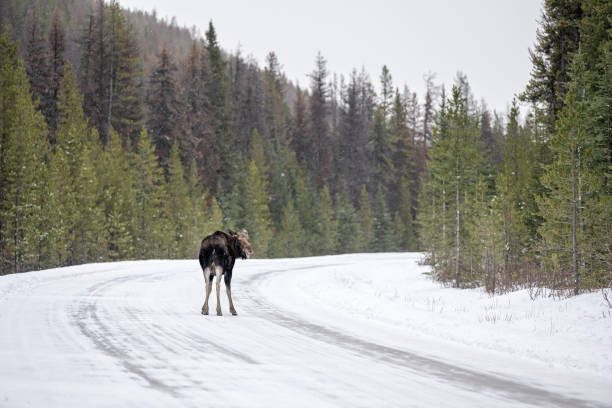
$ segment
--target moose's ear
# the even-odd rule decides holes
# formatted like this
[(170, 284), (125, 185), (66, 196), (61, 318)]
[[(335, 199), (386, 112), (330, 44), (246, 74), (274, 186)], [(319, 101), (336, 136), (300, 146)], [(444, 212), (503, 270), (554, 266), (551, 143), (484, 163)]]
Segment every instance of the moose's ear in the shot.
[(243, 228), (241, 232), (242, 234), (246, 236), (247, 240), (249, 237), (248, 232), (247, 230)]
[(233, 236), (237, 235), (238, 234), (234, 231), (230, 229), (229, 230), (229, 234)]

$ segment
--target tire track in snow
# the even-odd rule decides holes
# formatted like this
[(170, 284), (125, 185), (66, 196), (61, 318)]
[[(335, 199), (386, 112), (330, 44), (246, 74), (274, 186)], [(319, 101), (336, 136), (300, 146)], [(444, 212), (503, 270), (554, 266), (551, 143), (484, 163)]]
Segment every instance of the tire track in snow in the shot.
[[(153, 344), (178, 355), (190, 355), (193, 359), (197, 359), (193, 352), (201, 353), (201, 359), (211, 350), (244, 363), (257, 364), (251, 357), (216, 343), (196, 333), (178, 330), (176, 323), (179, 319), (173, 319), (174, 324), (165, 326), (157, 322), (145, 321), (138, 312), (123, 304), (118, 305), (118, 310), (130, 323), (127, 329), (116, 323), (112, 326), (106, 322), (113, 322), (115, 317), (98, 308), (98, 299), (104, 299), (104, 294), (115, 287), (136, 280), (149, 280), (158, 276), (170, 276), (164, 271), (144, 275), (122, 276), (97, 283), (87, 288), (86, 294), (72, 314), (74, 322), (84, 336), (90, 339), (97, 349), (116, 360), (126, 371), (145, 381), (148, 387), (161, 391), (185, 402), (183, 390), (187, 386), (170, 384), (164, 379), (150, 373), (149, 368), (169, 370), (173, 371), (173, 377), (181, 382), (189, 381), (189, 386), (205, 391), (211, 390), (202, 381), (187, 377), (168, 361), (159, 358), (154, 351)], [(149, 365), (145, 366), (138, 363), (133, 354), (134, 349), (145, 353), (148, 358), (140, 360), (147, 362), (157, 361), (157, 367)], [(167, 317), (179, 314), (165, 310)], [(203, 351), (201, 345), (207, 345), (207, 349)], [(187, 325), (180, 324), (185, 330)], [(175, 349), (169, 347), (172, 342)], [(133, 334), (138, 333), (138, 337)]]
[(425, 373), (431, 376), (474, 392), (486, 392), (493, 395), (498, 395), (510, 400), (539, 406), (546, 405), (577, 408), (588, 407), (607, 407), (594, 402), (560, 395), (532, 385), (522, 383), (487, 373), (460, 367), (438, 360), (407, 351), (361, 339), (334, 329), (304, 320), (302, 317), (282, 310), (266, 300), (265, 296), (256, 290), (258, 284), (279, 274), (309, 269), (327, 268), (335, 265), (316, 265), (268, 271), (255, 275), (244, 281), (245, 294), (256, 307), (251, 311), (260, 317), (306, 336), (353, 352), (362, 357), (366, 357), (378, 362), (384, 362), (421, 374)]

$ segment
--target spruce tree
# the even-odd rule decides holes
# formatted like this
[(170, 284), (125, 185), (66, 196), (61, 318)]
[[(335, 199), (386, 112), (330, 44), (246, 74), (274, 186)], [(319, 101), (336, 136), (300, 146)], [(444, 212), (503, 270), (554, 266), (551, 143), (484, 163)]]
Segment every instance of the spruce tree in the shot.
[(336, 167), (340, 177), (347, 183), (351, 198), (356, 199), (359, 195), (362, 183), (365, 183), (369, 166), (367, 145), (368, 141), (367, 125), (363, 114), (362, 85), (359, 77), (356, 71), (353, 71), (343, 99), (340, 116), (338, 150), (338, 154), (341, 159), (337, 161)]
[(108, 27), (110, 52), (109, 56), (110, 68), (108, 84), (109, 91), (107, 120), (106, 127), (112, 126), (122, 138), (124, 145), (132, 147), (136, 145), (143, 122), (143, 111), (142, 88), (143, 67), (134, 29), (128, 22), (117, 0), (112, 0), (109, 5)]
[(175, 77), (176, 67), (168, 51), (164, 48), (158, 56), (158, 64), (151, 76), (149, 83), (147, 102), (149, 109), (149, 115), (147, 127), (156, 148), (156, 154), (160, 159), (162, 167), (166, 168), (168, 163), (170, 150), (172, 146), (179, 136), (179, 120), (180, 110), (177, 89), (175, 81)]
[(232, 211), (232, 223), (235, 228), (247, 228), (254, 251), (255, 256), (263, 258), (268, 257), (269, 244), (272, 238), (272, 224), (270, 212), (268, 204), (268, 182), (266, 177), (257, 166), (254, 160), (251, 160), (247, 168), (246, 176), (241, 184), (235, 186), (233, 195), (235, 203)]
[(374, 222), (370, 198), (365, 185), (362, 185), (359, 200), (359, 209), (358, 213), (361, 233), (359, 243), (359, 249), (364, 252), (373, 252), (372, 244), (374, 240)]
[(405, 251), (417, 249), (416, 228), (414, 218), (413, 198), (411, 191), (411, 183), (407, 177), (402, 177), (399, 186), (399, 200), (395, 217), (394, 227), (396, 230), (397, 236), (396, 243), (397, 249)]
[(142, 259), (149, 257), (160, 256), (159, 252), (166, 248), (161, 245), (167, 240), (166, 233), (166, 221), (164, 211), (166, 200), (165, 184), (162, 171), (159, 165), (159, 160), (154, 152), (155, 148), (152, 139), (143, 127), (137, 146), (137, 149), (132, 161), (135, 201), (136, 208), (133, 216), (134, 228), (134, 243), (136, 256)]
[(52, 225), (50, 232), (53, 242), (52, 263), (59, 266), (70, 265), (74, 262), (74, 254), (75, 230), (77, 221), (76, 217), (78, 209), (76, 192), (74, 186), (71, 182), (70, 161), (64, 149), (58, 148), (50, 161), (49, 172), (50, 177), (49, 183), (52, 196), (51, 207), (55, 209)]
[(182, 98), (184, 102), (184, 112), (182, 116), (185, 122), (185, 133), (180, 137), (182, 148), (183, 158), (188, 161), (194, 160), (201, 165), (201, 175), (207, 185), (212, 185), (216, 180), (212, 176), (218, 171), (219, 159), (214, 137), (214, 130), (211, 125), (211, 108), (206, 91), (206, 84), (202, 74), (203, 66), (202, 45), (194, 41), (187, 58), (185, 69), (182, 79)]
[(346, 185), (342, 185), (336, 197), (336, 207), (335, 211), (338, 229), (337, 232), (337, 243), (336, 252), (341, 253), (355, 253), (362, 249), (359, 247), (360, 239), (360, 226), (357, 213), (354, 207)]
[(405, 186), (409, 195), (416, 190), (414, 187), (418, 179), (416, 150), (408, 128), (407, 113), (406, 107), (398, 90), (396, 90), (391, 111), (391, 116), (389, 125), (391, 152), (391, 160), (393, 171), (391, 183), (391, 188), (388, 196), (389, 200), (389, 208), (390, 212), (395, 213), (399, 208), (401, 199), (400, 195), (403, 187), (402, 182), (413, 184)]
[(320, 190), (316, 204), (315, 224), (316, 238), (313, 249), (315, 254), (319, 255), (336, 253), (337, 241), (338, 222), (335, 216), (333, 203), (327, 186), (325, 186)]
[(82, 99), (77, 89), (76, 78), (69, 63), (65, 67), (58, 102), (58, 126), (55, 139), (55, 155), (51, 161), (52, 184), (54, 188), (52, 192), (56, 198), (58, 211), (63, 218), (58, 226), (59, 239), (66, 243), (68, 252), (62, 255), (62, 262), (68, 264), (86, 262), (90, 258), (89, 248), (98, 244), (100, 224), (100, 216), (95, 209), (99, 199), (96, 162), (99, 156), (98, 142), (90, 137), (82, 107)]
[(24, 55), (24, 63), (27, 74), (30, 81), (30, 88), (33, 100), (46, 117), (49, 110), (49, 84), (50, 80), (49, 75), (49, 50), (44, 38), (38, 12), (36, 8), (29, 9), (26, 17), (27, 31), (26, 45)]
[[(567, 95), (564, 108), (557, 122), (558, 133), (551, 141), (551, 148), (555, 155), (555, 159), (547, 168), (542, 181), (547, 190), (547, 194), (538, 197), (538, 204), (545, 220), (539, 230), (542, 237), (542, 250), (547, 255), (544, 259), (548, 274), (555, 278), (550, 284), (557, 289), (572, 289), (574, 294), (578, 294), (585, 285), (583, 281), (587, 272), (593, 273), (590, 263), (587, 246), (589, 230), (593, 228), (592, 219), (598, 217), (590, 211), (593, 207), (589, 203), (596, 179), (591, 170), (584, 166), (585, 148), (586, 147), (583, 117), (584, 113), (582, 104), (578, 102), (572, 89)], [(587, 287), (599, 286), (604, 282), (589, 281)], [(601, 237), (609, 242), (609, 237)]]
[[(230, 187), (234, 184), (234, 175), (236, 174), (235, 161), (231, 159), (230, 147), (233, 146), (233, 139), (231, 117), (231, 103), (229, 99), (229, 81), (227, 73), (227, 62), (218, 43), (217, 34), (211, 20), (205, 35), (205, 41), (207, 60), (209, 71), (206, 77), (207, 98), (211, 107), (211, 124), (214, 130), (215, 138), (215, 143), (205, 148), (218, 149), (220, 163), (216, 169), (216, 173), (212, 179), (216, 185), (211, 186), (215, 194), (219, 188), (221, 195), (230, 195)], [(218, 153), (213, 150), (213, 154)], [(223, 180), (224, 185), (220, 185)]]
[(16, 58), (16, 47), (9, 37), (6, 25), (0, 39), (0, 53), (3, 57), (0, 62), (0, 135), (0, 273), (20, 272), (32, 267), (36, 262), (40, 231), (36, 231), (41, 191), (36, 182), (38, 174), (45, 171), (43, 158), (46, 150), (46, 128), (42, 115), (34, 109), (28, 78), (22, 61)]
[(380, 186), (374, 199), (373, 216), (373, 238), (371, 244), (373, 251), (378, 252), (389, 252), (395, 250), (393, 239), (394, 236), (391, 223), (391, 216), (388, 210), (382, 188)]
[(293, 257), (302, 255), (304, 242), (304, 238), (299, 218), (292, 201), (289, 201), (284, 209), (282, 217), (276, 245), (274, 255), (280, 257)]
[(393, 170), (393, 164), (391, 160), (391, 146), (389, 138), (389, 133), (387, 123), (383, 109), (379, 107), (375, 113), (370, 134), (370, 142), (373, 167), (373, 187), (382, 189), (385, 196), (391, 179)]
[(301, 254), (303, 256), (314, 255), (316, 250), (315, 245), (317, 227), (316, 190), (306, 172), (302, 170), (299, 170), (295, 182), (295, 206), (299, 215), (300, 223), (302, 227), (305, 244)]
[(168, 167), (167, 194), (168, 201), (166, 207), (169, 212), (169, 218), (172, 238), (169, 249), (171, 258), (175, 258), (186, 257), (192, 243), (185, 241), (185, 233), (188, 228), (189, 216), (188, 217), (189, 205), (189, 188), (185, 181), (184, 172), (184, 168), (180, 158), (178, 145), (175, 141), (171, 149)]
[(546, 116), (545, 121), (549, 133), (554, 133), (554, 123), (563, 105), (564, 98), (568, 88), (569, 80), (569, 68), (574, 54), (578, 48), (580, 37), (579, 23), (583, 13), (581, 0), (545, 0), (541, 20), (540, 27), (537, 31), (537, 39), (534, 49), (530, 51), (532, 66), (532, 76), (524, 92), (521, 96), (523, 100), (544, 104)]
[(309, 168), (315, 177), (315, 181), (320, 188), (329, 181), (333, 167), (332, 147), (330, 141), (330, 132), (328, 122), (329, 109), (328, 104), (329, 90), (327, 82), (328, 71), (327, 70), (327, 62), (319, 52), (316, 59), (315, 70), (310, 74), (311, 82), (310, 113), (309, 121), (308, 152), (305, 156), (309, 164)]
[(49, 81), (48, 92), (46, 106), (44, 112), (49, 128), (52, 141), (56, 140), (54, 136), (58, 125), (59, 117), (58, 106), (59, 102), (60, 90), (63, 82), (66, 60), (65, 56), (66, 44), (66, 36), (64, 26), (59, 9), (56, 8), (52, 19), (51, 26), (48, 38), (49, 48)]
[[(134, 176), (131, 170), (127, 155), (123, 148), (119, 135), (111, 128), (110, 137), (105, 147), (103, 159), (107, 169), (100, 175), (100, 180), (104, 194), (102, 201), (105, 234), (104, 240), (107, 244), (103, 260), (116, 260), (132, 258), (137, 255), (137, 243), (134, 239), (138, 231), (133, 214), (137, 214), (137, 192), (133, 190)], [(155, 246), (156, 251), (147, 252), (146, 257), (156, 257), (167, 256), (160, 251), (167, 248), (166, 240), (168, 236), (166, 228), (158, 228), (163, 231), (157, 236), (153, 234), (146, 237), (148, 242)], [(155, 222), (156, 226), (162, 222)]]
[(434, 267), (434, 272), (440, 279), (451, 281), (457, 286), (463, 285), (461, 273), (469, 262), (463, 259), (467, 254), (461, 252), (470, 241), (467, 236), (466, 224), (472, 214), (467, 199), (474, 190), (481, 167), (482, 155), (478, 137), (477, 121), (468, 116), (465, 98), (461, 98), (461, 90), (453, 86), (452, 97), (441, 106), (436, 130), (430, 152), (431, 160), (428, 164), (428, 168), (431, 186), (425, 187), (425, 195), (432, 199), (432, 208), (426, 200), (421, 211), (432, 212), (432, 218), (438, 219), (440, 228), (437, 233), (425, 233), (432, 239), (428, 245), (437, 258)]

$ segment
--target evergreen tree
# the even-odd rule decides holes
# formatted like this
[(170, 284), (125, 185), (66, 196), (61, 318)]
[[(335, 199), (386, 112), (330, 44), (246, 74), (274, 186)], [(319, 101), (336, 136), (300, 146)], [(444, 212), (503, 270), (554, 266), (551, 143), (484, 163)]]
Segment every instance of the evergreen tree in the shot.
[(243, 181), (235, 186), (233, 195), (235, 204), (232, 210), (232, 223), (237, 227), (247, 229), (254, 250), (255, 256), (265, 258), (268, 254), (268, 247), (273, 235), (271, 217), (268, 204), (268, 182), (266, 176), (257, 166), (252, 158), (247, 169), (246, 176)]
[(188, 228), (188, 224), (189, 219), (188, 212), (190, 210), (189, 193), (189, 188), (185, 181), (184, 172), (184, 168), (180, 158), (178, 144), (174, 143), (171, 149), (168, 170), (167, 195), (168, 201), (166, 207), (169, 212), (169, 225), (172, 238), (169, 249), (169, 254), (170, 258), (177, 258), (187, 256), (188, 250), (192, 243), (186, 241), (184, 235)]
[(90, 137), (82, 107), (82, 100), (77, 89), (76, 78), (72, 72), (71, 66), (68, 62), (62, 75), (63, 79), (59, 95), (58, 110), (58, 126), (56, 134), (55, 153), (51, 161), (52, 193), (55, 198), (58, 214), (57, 239), (67, 247), (60, 251), (58, 261), (64, 264), (83, 263), (90, 259), (89, 248), (97, 246), (100, 237), (101, 217), (96, 208), (99, 198), (96, 168), (99, 152), (98, 142)]
[(302, 255), (304, 242), (303, 237), (303, 232), (301, 227), (299, 218), (292, 201), (289, 201), (283, 212), (274, 255), (280, 257), (293, 257)]
[(194, 41), (187, 59), (185, 70), (182, 81), (182, 97), (185, 111), (182, 117), (185, 122), (185, 132), (180, 138), (182, 157), (189, 161), (193, 159), (200, 164), (201, 171), (200, 175), (207, 185), (212, 185), (216, 180), (210, 176), (216, 173), (220, 164), (218, 154), (214, 149), (216, 149), (213, 129), (211, 125), (211, 109), (210, 102), (207, 98), (205, 81), (202, 75), (204, 60), (202, 56), (202, 46)]
[(338, 226), (337, 237), (337, 244), (336, 251), (339, 253), (355, 253), (362, 249), (359, 247), (361, 231), (357, 213), (353, 205), (350, 197), (346, 185), (342, 185), (336, 197), (336, 208), (335, 212)]
[[(206, 77), (207, 98), (211, 105), (211, 122), (215, 136), (215, 144), (206, 148), (219, 148), (218, 152), (221, 164), (216, 169), (217, 173), (211, 178), (214, 180), (213, 193), (220, 189), (221, 195), (228, 195), (233, 184), (236, 171), (231, 155), (230, 146), (233, 146), (233, 140), (231, 118), (231, 106), (229, 98), (229, 81), (227, 71), (227, 63), (219, 46), (216, 31), (211, 20), (205, 35), (209, 72)], [(220, 187), (221, 181), (227, 184)]]
[(50, 32), (48, 37), (49, 49), (49, 79), (50, 81), (44, 112), (47, 121), (52, 141), (56, 140), (54, 136), (58, 125), (59, 115), (58, 108), (60, 91), (64, 78), (65, 64), (66, 36), (59, 9), (56, 9), (53, 15)]
[(52, 249), (51, 253), (52, 264), (61, 266), (70, 265), (74, 262), (74, 250), (76, 219), (78, 209), (76, 192), (73, 185), (70, 181), (72, 178), (70, 167), (69, 159), (64, 149), (58, 148), (50, 161), (49, 170), (49, 184), (52, 197), (50, 208), (54, 208), (54, 215), (51, 227), (50, 233), (52, 237)]
[(413, 202), (414, 202), (411, 191), (411, 183), (407, 177), (402, 177), (399, 186), (399, 200), (395, 216), (394, 227), (397, 233), (396, 244), (398, 250), (417, 250), (416, 227), (415, 227)]
[(526, 261), (526, 256), (528, 233), (525, 226), (527, 217), (526, 204), (530, 198), (527, 190), (530, 180), (531, 143), (525, 131), (518, 123), (519, 110), (516, 101), (513, 102), (509, 115), (506, 135), (504, 143), (504, 164), (503, 172), (498, 176), (496, 184), (498, 195), (498, 200), (503, 212), (503, 235), (505, 252), (504, 257), (504, 270), (517, 276), (521, 275), (525, 268), (519, 263)]
[(301, 254), (303, 256), (308, 256), (316, 253), (315, 243), (317, 231), (317, 213), (316, 202), (317, 198), (316, 191), (306, 172), (302, 171), (298, 171), (295, 183), (295, 197), (294, 201), (299, 217), (303, 232), (304, 240), (305, 244)]
[(166, 220), (164, 212), (164, 207), (166, 203), (166, 197), (163, 173), (159, 165), (159, 160), (154, 152), (155, 148), (151, 137), (143, 127), (132, 163), (134, 184), (133, 189), (136, 208), (133, 217), (134, 233), (133, 238), (136, 257), (142, 258), (158, 256), (160, 252), (168, 248), (161, 245), (167, 240), (166, 233)]
[(370, 139), (371, 152), (373, 165), (373, 186), (377, 189), (379, 188), (383, 190), (383, 194), (386, 194), (392, 176), (393, 166), (391, 159), (391, 146), (389, 138), (389, 134), (384, 112), (381, 107), (376, 110), (372, 124)]
[(387, 252), (395, 250), (394, 244), (392, 239), (393, 235), (391, 225), (391, 216), (387, 208), (383, 191), (380, 186), (375, 197), (373, 211), (373, 238), (371, 242), (372, 250), (376, 252)]
[(84, 110), (92, 126), (97, 129), (104, 145), (108, 140), (111, 127), (120, 132), (121, 136), (131, 142), (125, 144), (135, 144), (142, 124), (141, 78), (142, 74), (139, 52), (132, 27), (128, 23), (117, 1), (113, 0), (108, 4), (101, 0), (97, 1), (94, 14), (90, 16), (89, 24), (80, 41), (81, 47), (81, 70), (80, 81), (84, 96)]
[(320, 191), (316, 204), (316, 214), (315, 212), (316, 219), (315, 224), (316, 238), (314, 244), (314, 254), (332, 254), (336, 252), (337, 240), (338, 223), (335, 217), (333, 203), (327, 186), (324, 186)]
[(310, 75), (311, 83), (310, 112), (309, 140), (308, 152), (305, 156), (309, 164), (309, 168), (315, 177), (316, 184), (321, 187), (330, 180), (332, 169), (332, 147), (330, 141), (330, 132), (328, 122), (328, 103), (329, 91), (327, 81), (328, 72), (327, 70), (326, 61), (320, 53), (316, 57), (315, 69)]
[(366, 119), (363, 112), (362, 87), (364, 86), (361, 82), (356, 71), (353, 71), (343, 101), (340, 114), (338, 153), (339, 159), (336, 166), (340, 178), (346, 182), (352, 199), (356, 199), (359, 195), (361, 185), (366, 182), (369, 165), (367, 147), (368, 140), (367, 125)]
[[(401, 182), (416, 184), (418, 176), (416, 165), (417, 163), (416, 150), (407, 125), (407, 113), (406, 108), (398, 90), (396, 91), (391, 111), (391, 116), (389, 125), (391, 152), (391, 161), (393, 168), (392, 180), (388, 197), (389, 199), (389, 208), (390, 212), (395, 213), (398, 209), (400, 204), (402, 187)], [(412, 185), (407, 185), (407, 193), (410, 194), (414, 189)]]
[[(597, 176), (585, 164), (584, 159), (588, 152), (583, 123), (584, 113), (583, 106), (577, 99), (574, 93), (571, 89), (567, 95), (564, 108), (557, 122), (558, 133), (551, 141), (551, 149), (555, 154), (555, 158), (542, 178), (542, 182), (547, 189), (547, 194), (538, 197), (538, 204), (545, 220), (539, 231), (542, 236), (542, 251), (548, 255), (544, 259), (547, 275), (552, 277), (551, 286), (560, 289), (573, 289), (573, 294), (578, 294), (582, 288), (599, 287), (606, 282), (605, 263), (601, 263), (596, 254), (598, 248), (609, 247), (610, 238), (591, 233), (599, 229), (592, 222), (601, 219), (600, 210), (609, 215), (610, 211), (602, 206), (594, 193), (598, 187)], [(604, 245), (593, 241), (604, 239)], [(604, 225), (610, 225), (607, 220)]]
[[(103, 208), (105, 233), (104, 240), (107, 244), (103, 259), (112, 260), (129, 259), (137, 254), (137, 241), (133, 240), (138, 230), (133, 215), (137, 213), (137, 192), (133, 190), (134, 181), (127, 155), (123, 148), (118, 134), (111, 128), (110, 137), (104, 149), (103, 160), (106, 166), (104, 172), (100, 174), (100, 181), (104, 195), (101, 203)], [(160, 250), (148, 252), (149, 256), (159, 256), (161, 249), (168, 248), (164, 240), (170, 234), (166, 233), (167, 229), (162, 229), (159, 241), (155, 235), (147, 236), (147, 241), (155, 245)]]
[(554, 133), (554, 122), (563, 105), (563, 100), (568, 89), (569, 77), (569, 69), (573, 55), (577, 51), (580, 38), (579, 22), (583, 14), (580, 0), (545, 0), (539, 29), (537, 31), (537, 37), (535, 48), (530, 51), (532, 66), (532, 76), (524, 92), (521, 96), (523, 100), (544, 104), (546, 115), (545, 122), (550, 133)]
[(27, 27), (27, 34), (26, 45), (24, 55), (24, 63), (27, 74), (30, 81), (30, 88), (33, 100), (43, 113), (45, 114), (49, 111), (48, 100), (49, 93), (48, 88), (50, 79), (49, 76), (49, 51), (42, 32), (37, 9), (33, 8), (28, 10), (26, 19)]
[(108, 100), (109, 96), (109, 71), (110, 73), (107, 21), (107, 7), (103, 0), (98, 0), (95, 5), (94, 13), (90, 16), (88, 24), (80, 43), (82, 49), (81, 53), (80, 86), (83, 93), (83, 108), (91, 126), (98, 131), (103, 144), (107, 143), (109, 136), (107, 126), (107, 110), (109, 106)]
[(309, 157), (309, 151), (310, 144), (308, 139), (309, 135), (308, 126), (307, 96), (298, 85), (296, 91), (296, 96), (294, 108), (294, 113), (293, 128), (291, 140), (291, 146), (296, 153), (297, 159), (303, 165)]
[(380, 98), (379, 107), (382, 111), (385, 120), (389, 118), (391, 114), (391, 110), (394, 102), (393, 101), (394, 95), (393, 88), (392, 77), (386, 65), (383, 66), (380, 78), (381, 84), (381, 93)]
[(361, 236), (360, 234), (359, 247), (362, 252), (373, 252), (372, 244), (374, 240), (374, 223), (372, 210), (369, 195), (365, 185), (362, 185), (359, 200), (359, 209), (358, 213), (359, 217)]
[(147, 99), (147, 104), (149, 108), (149, 116), (147, 127), (156, 148), (156, 154), (160, 158), (163, 168), (167, 167), (169, 158), (170, 149), (179, 136), (180, 109), (175, 78), (176, 67), (168, 51), (164, 47), (158, 57), (159, 62), (149, 81), (149, 89)]
[[(468, 201), (469, 195), (474, 191), (481, 165), (481, 148), (479, 144), (477, 123), (467, 115), (466, 102), (461, 96), (460, 88), (453, 87), (452, 98), (441, 106), (438, 122), (430, 154), (431, 160), (428, 164), (428, 168), (431, 186), (425, 187), (425, 196), (431, 196), (431, 204), (437, 208), (429, 207), (428, 199), (420, 210), (426, 214), (431, 211), (431, 219), (439, 219), (436, 223), (440, 228), (437, 233), (426, 231), (424, 235), (432, 239), (427, 244), (435, 258), (434, 273), (442, 280), (453, 281), (456, 286), (463, 285), (461, 273), (466, 269), (465, 252), (462, 256), (462, 248), (470, 250), (466, 227), (471, 213)], [(449, 239), (452, 233), (454, 240)]]
[(19, 272), (25, 270), (36, 263), (38, 244), (40, 240), (40, 231), (36, 230), (38, 218), (41, 189), (36, 185), (37, 175), (45, 171), (43, 158), (46, 150), (46, 130), (43, 116), (36, 111), (32, 101), (28, 78), (22, 61), (16, 58), (17, 48), (9, 37), (6, 25), (0, 37), (0, 53), (3, 57), (0, 61), (0, 244), (0, 273)]

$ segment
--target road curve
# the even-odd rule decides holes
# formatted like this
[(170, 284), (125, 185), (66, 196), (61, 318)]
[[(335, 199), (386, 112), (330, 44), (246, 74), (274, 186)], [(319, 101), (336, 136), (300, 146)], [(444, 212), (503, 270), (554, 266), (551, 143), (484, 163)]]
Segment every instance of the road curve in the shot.
[[(196, 261), (151, 261), (88, 265), (0, 278), (0, 407), (45, 406), (197, 406), (220, 405), (226, 407), (291, 406), (295, 407), (378, 406), (556, 406), (586, 407), (606, 405), (569, 394), (565, 395), (514, 378), (478, 371), (381, 342), (375, 342), (324, 324), (306, 312), (298, 314), (277, 307), (260, 288), (261, 283), (282, 274), (297, 274), (307, 269), (321, 268), (320, 263), (305, 259), (299, 262), (263, 261), (238, 263), (233, 291), (239, 316), (228, 315), (225, 297), (222, 302), (224, 317), (199, 315), (203, 294), (203, 281)], [(338, 258), (337, 262), (351, 262), (346, 258)]]

